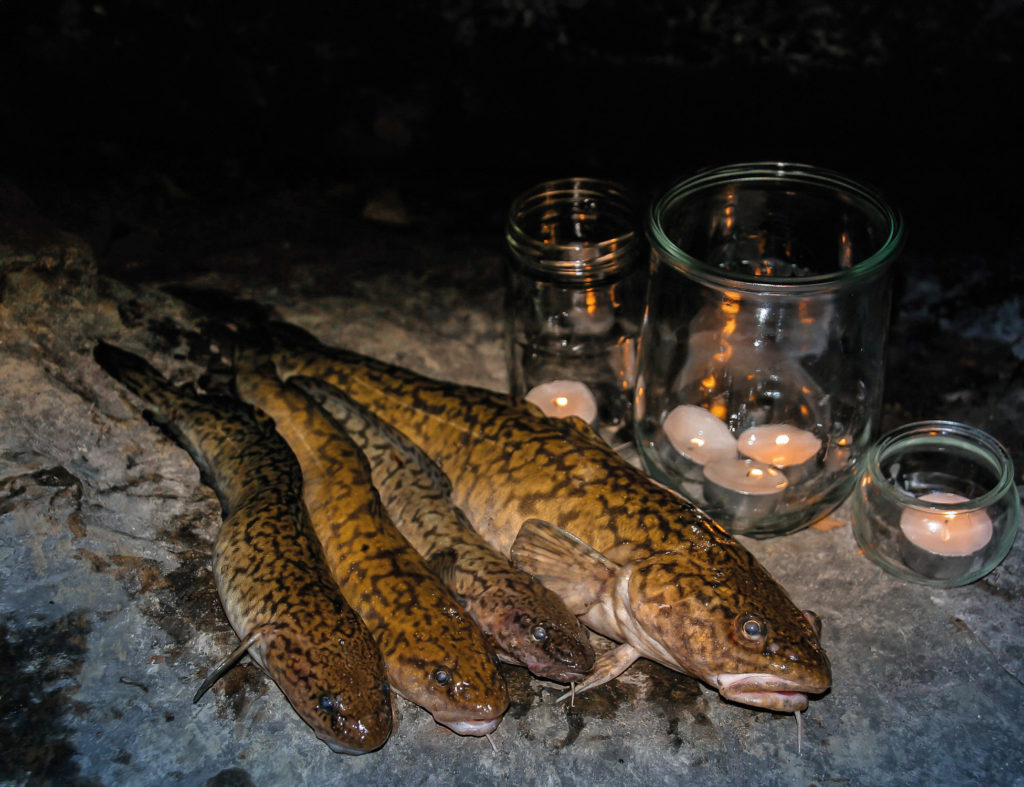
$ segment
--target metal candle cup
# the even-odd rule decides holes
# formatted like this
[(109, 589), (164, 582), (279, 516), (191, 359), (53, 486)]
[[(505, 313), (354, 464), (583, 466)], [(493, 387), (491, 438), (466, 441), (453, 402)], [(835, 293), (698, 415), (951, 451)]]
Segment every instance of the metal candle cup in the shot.
[(740, 523), (758, 519), (770, 514), (779, 503), (788, 484), (787, 479), (778, 469), (752, 459), (726, 459), (708, 463), (703, 469), (704, 483), (704, 493), (710, 512), (731, 523)]
[[(923, 495), (917, 499), (923, 504), (938, 504), (929, 507), (908, 506), (900, 516), (900, 551), (903, 561), (912, 569), (924, 577), (943, 580), (962, 576), (982, 565), (985, 549), (993, 536), (993, 523), (985, 510), (966, 510), (959, 506), (971, 503), (967, 497), (942, 492)], [(959, 507), (952, 511), (951, 506)]]
[(791, 484), (796, 484), (814, 475), (817, 471), (819, 466), (817, 458), (822, 442), (811, 432), (786, 424), (767, 424), (746, 429), (738, 438), (738, 450), (742, 455), (779, 468), (784, 472), (787, 479)]

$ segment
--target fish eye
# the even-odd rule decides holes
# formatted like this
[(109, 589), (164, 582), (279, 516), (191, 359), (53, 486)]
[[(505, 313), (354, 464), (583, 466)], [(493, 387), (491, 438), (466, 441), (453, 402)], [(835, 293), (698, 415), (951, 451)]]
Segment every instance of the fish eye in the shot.
[(451, 673), (447, 670), (443, 668), (438, 668), (433, 673), (433, 678), (439, 685), (444, 686), (448, 685), (451, 680)]
[(543, 626), (538, 625), (533, 628), (530, 633), (534, 640), (538, 642), (545, 642), (549, 637), (548, 633)]
[(754, 615), (747, 615), (740, 618), (739, 623), (739, 629), (744, 638), (752, 642), (760, 642), (767, 636), (767, 626), (764, 620), (758, 616)]
[(335, 699), (329, 695), (325, 694), (320, 697), (317, 705), (319, 709), (330, 714), (335, 708)]

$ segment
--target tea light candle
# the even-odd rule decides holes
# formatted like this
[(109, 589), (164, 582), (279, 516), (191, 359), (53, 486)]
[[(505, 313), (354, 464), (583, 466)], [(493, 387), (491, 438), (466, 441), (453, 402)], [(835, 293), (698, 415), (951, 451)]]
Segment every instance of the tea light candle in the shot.
[(816, 456), (821, 446), (821, 440), (811, 432), (786, 424), (768, 424), (747, 429), (739, 436), (738, 447), (741, 454), (761, 462), (783, 468), (802, 464)]
[(784, 469), (787, 478), (791, 484), (800, 483), (819, 471), (818, 454), (822, 444), (820, 439), (811, 432), (786, 424), (766, 424), (749, 428), (740, 434), (738, 442), (739, 452), (745, 456)]
[[(908, 508), (903, 511), (900, 520), (900, 531), (905, 540), (901, 552), (904, 562), (920, 574), (933, 578), (950, 578), (964, 574), (969, 570), (975, 557), (981, 553), (991, 540), (994, 532), (991, 518), (984, 510), (960, 512), (931, 511)], [(918, 498), (922, 503), (956, 504), (969, 502), (968, 498), (952, 493), (937, 492), (923, 495)]]
[(556, 380), (535, 386), (524, 396), (525, 400), (537, 406), (549, 417), (563, 417), (577, 416), (589, 424), (596, 420), (598, 409), (596, 399), (588, 386), (581, 382), (570, 380)]
[(750, 459), (727, 459), (708, 463), (704, 468), (704, 496), (708, 503), (722, 507), (732, 520), (752, 520), (766, 515), (774, 509), (788, 485), (787, 477), (775, 467)]
[(703, 407), (692, 405), (679, 405), (669, 412), (662, 425), (663, 432), (675, 450), (693, 462), (703, 465), (713, 461), (736, 458), (736, 440), (725, 423)]
[(574, 293), (573, 302), (567, 315), (574, 332), (581, 335), (600, 335), (605, 334), (615, 325), (615, 314), (610, 302), (600, 302), (595, 292), (587, 290), (581, 293)]

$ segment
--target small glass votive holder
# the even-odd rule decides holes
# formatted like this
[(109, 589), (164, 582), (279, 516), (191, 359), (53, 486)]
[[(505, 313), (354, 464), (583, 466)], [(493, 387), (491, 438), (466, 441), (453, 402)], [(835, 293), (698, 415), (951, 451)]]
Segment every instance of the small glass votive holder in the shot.
[(897, 578), (936, 587), (950, 587), (969, 584), (989, 573), (1005, 558), (1014, 541), (1020, 518), (1020, 500), (1013, 481), (1013, 462), (1004, 447), (984, 432), (970, 426), (950, 421), (924, 421), (907, 424), (887, 434), (865, 453), (860, 483), (852, 499), (853, 527), (856, 540), (867, 557)]
[(538, 406), (545, 414), (555, 417), (579, 416), (592, 425), (615, 448), (632, 445), (631, 416), (637, 344), (643, 312), (646, 283), (646, 244), (632, 195), (623, 187), (611, 181), (580, 177), (542, 182), (519, 195), (511, 204), (505, 231), (510, 254), (506, 310), (507, 359), (511, 392)]

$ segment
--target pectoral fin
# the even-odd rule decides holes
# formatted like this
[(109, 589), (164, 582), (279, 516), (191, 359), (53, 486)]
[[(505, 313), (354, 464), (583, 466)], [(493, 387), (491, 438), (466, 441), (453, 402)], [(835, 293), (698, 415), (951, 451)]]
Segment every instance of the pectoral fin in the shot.
[(574, 686), (572, 690), (557, 698), (559, 702), (577, 694), (584, 692), (608, 682), (619, 676), (640, 657), (640, 652), (628, 644), (622, 644), (601, 655), (595, 663), (594, 667), (581, 683)]
[(249, 648), (255, 646), (263, 637), (272, 633), (274, 629), (272, 623), (258, 627), (250, 632), (228, 656), (218, 663), (208, 675), (199, 688), (193, 698), (195, 704), (203, 695), (246, 654)]
[(521, 569), (534, 576), (543, 584), (559, 596), (574, 615), (582, 615), (608, 592), (620, 567), (580, 539), (555, 525), (538, 519), (530, 519), (523, 524), (510, 551), (511, 558)]

